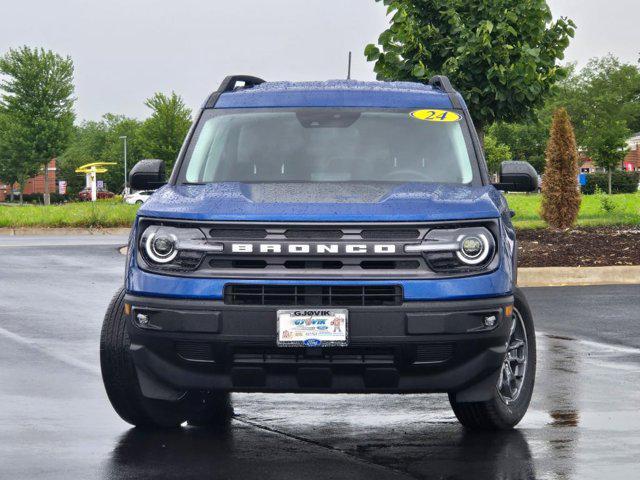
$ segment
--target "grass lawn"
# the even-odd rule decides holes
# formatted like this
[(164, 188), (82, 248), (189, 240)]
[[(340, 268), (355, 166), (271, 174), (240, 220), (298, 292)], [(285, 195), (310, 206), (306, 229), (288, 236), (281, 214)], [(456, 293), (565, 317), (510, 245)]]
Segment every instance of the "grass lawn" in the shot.
[[(37, 205), (11, 206), (0, 206), (0, 227), (125, 227), (132, 225), (138, 206), (129, 205), (116, 200), (103, 200), (95, 203), (87, 202), (70, 203), (45, 207)], [(611, 195), (610, 199), (614, 209), (608, 213), (603, 209), (599, 197), (592, 195), (583, 197), (578, 222), (579, 226), (622, 225), (640, 225), (640, 193)], [(515, 226), (520, 229), (544, 228), (545, 224), (539, 217), (541, 195), (507, 194), (508, 203), (516, 213), (514, 220)]]
[(47, 206), (36, 205), (10, 206), (0, 206), (0, 227), (104, 227), (129, 227), (134, 220), (138, 206), (125, 204), (121, 201), (107, 200), (101, 200), (94, 203), (90, 202), (81, 202)]
[[(625, 225), (640, 225), (640, 192), (631, 194), (616, 194), (609, 197), (614, 209), (607, 213), (602, 207), (600, 198), (595, 195), (583, 195), (578, 220), (578, 226)], [(547, 225), (540, 217), (541, 195), (506, 194), (506, 197), (510, 206), (517, 214), (513, 219), (515, 227), (521, 229), (543, 228)]]

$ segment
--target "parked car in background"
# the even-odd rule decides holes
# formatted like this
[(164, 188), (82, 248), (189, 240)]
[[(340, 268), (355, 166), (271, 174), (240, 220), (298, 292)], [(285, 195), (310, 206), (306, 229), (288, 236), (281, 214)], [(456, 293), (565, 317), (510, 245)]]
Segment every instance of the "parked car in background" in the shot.
[[(97, 199), (107, 199), (114, 198), (115, 194), (103, 188), (97, 188)], [(87, 187), (83, 188), (78, 194), (78, 196), (81, 201), (91, 201), (91, 189)]]
[(139, 191), (124, 195), (124, 202), (128, 204), (141, 204), (145, 202), (154, 192), (153, 190), (145, 190), (143, 191)]

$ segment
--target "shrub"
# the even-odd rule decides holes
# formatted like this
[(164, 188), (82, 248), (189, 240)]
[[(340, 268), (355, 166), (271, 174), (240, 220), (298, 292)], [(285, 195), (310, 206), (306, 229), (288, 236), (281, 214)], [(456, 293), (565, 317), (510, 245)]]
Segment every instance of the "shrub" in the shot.
[(541, 216), (552, 228), (569, 228), (576, 222), (581, 202), (581, 198), (578, 183), (577, 173), (578, 169), (578, 153), (573, 128), (568, 113), (563, 107), (554, 112), (549, 141), (546, 150), (546, 164), (544, 181), (542, 187), (542, 207)]
[[(31, 204), (43, 204), (43, 194), (23, 194), (23, 202)], [(69, 195), (63, 195), (56, 193), (50, 193), (50, 200), (52, 204), (60, 203), (64, 203), (69, 201)], [(19, 195), (14, 195), (14, 203), (19, 202)], [(8, 195), (7, 200), (8, 202)]]
[(608, 214), (612, 213), (615, 208), (615, 204), (608, 194), (597, 185), (596, 184), (595, 196), (596, 196), (601, 208), (604, 212)]
[[(630, 172), (614, 171), (612, 174), (612, 194), (623, 193), (636, 193), (640, 179), (640, 172)], [(596, 173), (586, 175), (586, 185), (582, 187), (582, 193), (589, 195), (596, 193), (596, 189), (598, 188), (604, 191), (608, 190), (608, 181), (606, 173)]]

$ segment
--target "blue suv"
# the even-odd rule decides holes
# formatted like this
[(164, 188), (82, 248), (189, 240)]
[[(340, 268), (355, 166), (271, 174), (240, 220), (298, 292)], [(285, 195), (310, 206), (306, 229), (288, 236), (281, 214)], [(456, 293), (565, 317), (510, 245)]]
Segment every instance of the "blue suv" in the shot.
[(131, 187), (137, 190), (159, 189), (140, 209), (130, 236), (125, 281), (107, 309), (101, 339), (101, 366), (106, 391), (117, 414), (133, 425), (170, 428), (185, 423), (204, 426), (227, 420), (232, 413), (229, 392), (412, 393), (446, 392), (459, 422), (472, 429), (508, 429), (519, 422), (527, 410), (533, 390), (536, 361), (534, 325), (528, 304), (516, 284), (516, 239), (507, 202), (499, 190), (536, 191), (537, 172), (526, 162), (503, 162), (498, 183), (491, 183), (482, 149), (466, 105), (445, 76), (434, 77), (429, 84), (344, 81), (314, 82), (267, 82), (252, 76), (231, 76), (209, 97), (199, 112), (167, 181), (162, 160), (141, 160), (130, 172)]

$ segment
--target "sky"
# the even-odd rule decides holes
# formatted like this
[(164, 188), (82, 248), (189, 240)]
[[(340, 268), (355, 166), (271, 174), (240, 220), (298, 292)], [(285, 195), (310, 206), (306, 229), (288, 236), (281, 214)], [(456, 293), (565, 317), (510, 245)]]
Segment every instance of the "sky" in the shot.
[[(251, 74), (270, 80), (319, 80), (345, 77), (348, 51), (353, 51), (352, 77), (368, 81), (375, 78), (371, 64), (364, 59), (363, 51), (366, 44), (374, 42), (387, 25), (385, 6), (373, 0), (50, 0), (0, 0), (0, 53), (20, 45), (41, 46), (72, 57), (75, 63), (76, 109), (78, 120), (96, 120), (109, 111), (143, 119), (149, 112), (143, 101), (157, 91), (179, 93), (191, 109), (197, 108), (228, 74)], [(576, 36), (566, 53), (566, 60), (583, 65), (592, 57), (613, 53), (624, 61), (636, 63), (640, 54), (640, 13), (637, 0), (547, 0), (555, 17), (569, 15), (578, 25)]]

